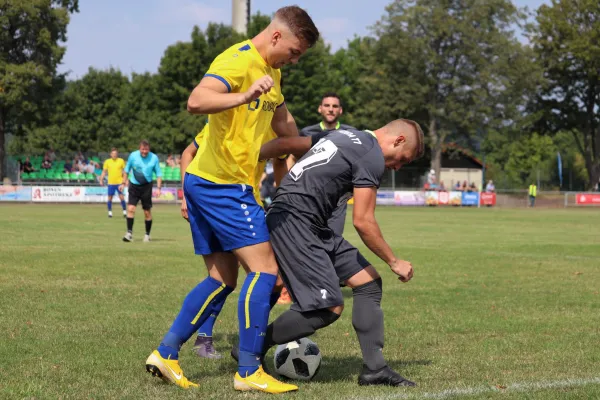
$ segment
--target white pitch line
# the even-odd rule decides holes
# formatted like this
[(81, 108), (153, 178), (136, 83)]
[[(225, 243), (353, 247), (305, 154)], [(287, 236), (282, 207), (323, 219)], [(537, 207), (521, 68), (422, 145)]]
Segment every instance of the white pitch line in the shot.
[(397, 399), (401, 400), (420, 399), (432, 399), (441, 400), (459, 396), (474, 396), (483, 394), (496, 392), (500, 393), (511, 392), (526, 392), (534, 390), (553, 389), (558, 388), (577, 387), (600, 384), (600, 378), (591, 378), (587, 379), (570, 379), (551, 381), (531, 382), (517, 383), (509, 384), (502, 388), (494, 386), (481, 386), (477, 387), (449, 389), (438, 392), (412, 393), (401, 393), (384, 396), (362, 397), (353, 397), (350, 399), (363, 400), (388, 400)]

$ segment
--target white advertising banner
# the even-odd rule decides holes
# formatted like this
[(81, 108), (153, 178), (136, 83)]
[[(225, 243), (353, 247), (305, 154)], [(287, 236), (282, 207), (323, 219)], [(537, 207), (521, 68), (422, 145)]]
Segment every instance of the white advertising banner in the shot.
[(79, 202), (84, 200), (84, 187), (59, 186), (32, 186), (32, 202)]

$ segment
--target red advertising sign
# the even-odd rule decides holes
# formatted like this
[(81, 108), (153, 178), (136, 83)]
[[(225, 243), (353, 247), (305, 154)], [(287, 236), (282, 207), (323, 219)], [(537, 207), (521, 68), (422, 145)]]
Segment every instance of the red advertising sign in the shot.
[(494, 206), (496, 203), (496, 193), (485, 192), (481, 192), (480, 195), (480, 203), (481, 205), (490, 206)]
[(448, 205), (450, 200), (450, 196), (449, 192), (444, 191), (440, 191), (438, 194), (438, 204), (441, 205)]
[(579, 204), (588, 204), (600, 205), (600, 194), (586, 193), (578, 193), (576, 196), (576, 203)]

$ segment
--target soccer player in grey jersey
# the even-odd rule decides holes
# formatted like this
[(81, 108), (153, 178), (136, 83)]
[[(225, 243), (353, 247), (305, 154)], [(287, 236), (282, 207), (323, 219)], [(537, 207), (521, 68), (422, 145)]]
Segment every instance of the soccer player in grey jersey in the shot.
[[(321, 116), (322, 120), (319, 124), (312, 125), (304, 128), (300, 131), (300, 136), (309, 136), (320, 135), (324, 132), (343, 130), (357, 130), (353, 126), (340, 123), (339, 118), (343, 114), (343, 110), (340, 97), (335, 92), (328, 92), (322, 96), (318, 111)], [(336, 207), (328, 221), (328, 225), (337, 235), (342, 235), (344, 229), (347, 207), (345, 202)]]
[(265, 343), (265, 354), (269, 347), (308, 336), (337, 320), (345, 307), (339, 283), (343, 282), (353, 290), (352, 320), (361, 348), (364, 365), (358, 380), (359, 385), (415, 386), (409, 381), (387, 366), (382, 353), (384, 341), (383, 326), (383, 315), (380, 305), (382, 295), (380, 275), (358, 250), (328, 226), (328, 220), (335, 209), (354, 195), (353, 223), (365, 245), (388, 265), (402, 282), (408, 282), (413, 276), (412, 263), (397, 258), (383, 237), (375, 218), (376, 193), (385, 169), (396, 169), (422, 156), (424, 151), (423, 132), (417, 123), (409, 120), (396, 120), (373, 132), (348, 129), (321, 134), (316, 137), (279, 138), (265, 144), (261, 151), (261, 158), (265, 159), (285, 154), (304, 154), (283, 179), (267, 216), (272, 245), (284, 280), (294, 302), (291, 308), (276, 319), (268, 328)]

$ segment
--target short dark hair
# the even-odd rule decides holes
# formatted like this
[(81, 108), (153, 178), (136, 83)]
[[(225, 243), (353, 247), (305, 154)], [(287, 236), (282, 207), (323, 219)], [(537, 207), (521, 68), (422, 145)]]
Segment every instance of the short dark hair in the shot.
[(419, 124), (415, 121), (407, 119), (400, 119), (403, 121), (411, 125), (415, 129), (417, 133), (416, 137), (417, 143), (415, 148), (416, 152), (415, 159), (412, 161), (419, 159), (423, 157), (425, 151), (424, 142), (424, 134), (422, 129)]
[(118, 150), (116, 147), (112, 147), (111, 150), (111, 152), (115, 151), (119, 151)]
[(150, 145), (148, 141), (144, 139), (140, 141), (140, 147), (150, 147)]
[(274, 19), (278, 19), (286, 25), (296, 37), (302, 40), (310, 47), (314, 46), (319, 38), (319, 32), (313, 21), (306, 11), (295, 5), (293, 6), (288, 6), (278, 9), (275, 14)]
[(322, 96), (321, 100), (321, 104), (325, 98), (337, 98), (339, 101), (341, 106), (342, 102), (342, 101), (338, 94), (334, 92), (327, 92)]

